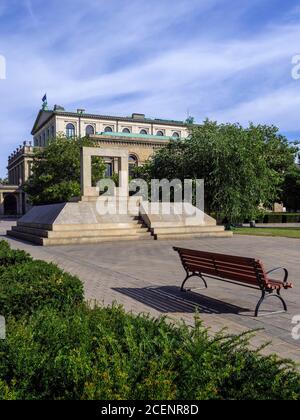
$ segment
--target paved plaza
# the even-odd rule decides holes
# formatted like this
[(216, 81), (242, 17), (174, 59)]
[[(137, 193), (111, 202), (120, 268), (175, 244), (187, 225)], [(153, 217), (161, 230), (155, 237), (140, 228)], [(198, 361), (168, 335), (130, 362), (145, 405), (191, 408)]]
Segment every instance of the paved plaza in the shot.
[[(205, 325), (214, 333), (226, 327), (230, 333), (241, 333), (250, 329), (260, 329), (251, 343), (255, 348), (270, 340), (272, 344), (264, 352), (275, 352), (281, 356), (291, 358), (300, 363), (300, 341), (292, 338), (292, 319), (294, 315), (300, 315), (300, 267), (299, 263), (300, 247), (300, 240), (294, 239), (266, 237), (235, 236), (231, 238), (208, 238), (178, 241), (171, 240), (155, 241), (151, 240), (139, 241), (113, 242), (91, 245), (63, 246), (43, 248), (12, 239), (8, 240), (13, 247), (25, 250), (35, 258), (54, 262), (67, 271), (79, 276), (84, 283), (86, 299), (106, 304), (117, 302), (123, 305), (128, 311), (149, 313), (156, 317), (163, 314), (174, 320), (183, 320), (192, 326), (196, 307)], [(172, 249), (173, 245), (189, 248), (258, 258), (263, 261), (267, 269), (283, 266), (289, 270), (290, 281), (294, 283), (294, 290), (282, 291), (289, 308), (288, 313), (278, 314), (254, 318), (253, 312), (260, 295), (259, 291), (221, 282), (216, 280), (208, 279), (209, 288), (195, 292), (181, 293), (179, 287), (185, 275), (177, 254)], [(0, 239), (6, 239), (5, 233), (13, 222), (3, 221), (0, 224)], [(281, 309), (279, 300), (271, 300), (262, 309)], [(188, 285), (196, 285), (197, 278)]]

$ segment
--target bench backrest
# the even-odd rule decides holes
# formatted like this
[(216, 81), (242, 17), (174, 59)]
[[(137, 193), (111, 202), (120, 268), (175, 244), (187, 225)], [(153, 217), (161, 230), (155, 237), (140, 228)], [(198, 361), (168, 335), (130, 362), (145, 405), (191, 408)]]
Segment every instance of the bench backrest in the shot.
[(266, 275), (262, 263), (254, 258), (250, 258), (200, 251), (181, 248), (175, 248), (173, 249), (179, 253), (184, 268), (190, 272), (201, 273), (226, 279), (259, 287), (266, 285)]

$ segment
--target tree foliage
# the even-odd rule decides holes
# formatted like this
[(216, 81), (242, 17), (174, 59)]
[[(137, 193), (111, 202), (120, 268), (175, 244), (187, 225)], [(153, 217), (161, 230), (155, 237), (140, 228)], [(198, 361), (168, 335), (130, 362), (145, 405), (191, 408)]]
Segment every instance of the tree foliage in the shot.
[(182, 179), (205, 179), (205, 204), (207, 212), (222, 214), (232, 221), (255, 217), (260, 206), (270, 206), (278, 199), (285, 172), (290, 168), (294, 161), (295, 148), (291, 147), (287, 139), (279, 134), (277, 128), (273, 126), (257, 125), (250, 124), (247, 129), (238, 124), (220, 124), (206, 120), (201, 126), (190, 126), (191, 134), (190, 138), (181, 141), (175, 140), (163, 149), (159, 150), (145, 166), (137, 171), (137, 175), (149, 180), (153, 178)]
[[(73, 197), (80, 196), (81, 192), (80, 179), (80, 151), (83, 146), (90, 147), (96, 146), (96, 143), (89, 139), (68, 139), (64, 137), (60, 137), (51, 141), (45, 149), (36, 152), (34, 159), (32, 170), (32, 174), (29, 178), (24, 187), (25, 192), (29, 195), (31, 202), (36, 205), (69, 201)], [(94, 158), (92, 161), (92, 178), (94, 184), (103, 177), (105, 166), (102, 158)]]
[(9, 184), (8, 179), (9, 178), (0, 178), (0, 185), (8, 185)]
[(285, 175), (282, 191), (282, 200), (284, 204), (289, 211), (300, 211), (300, 170), (295, 164)]

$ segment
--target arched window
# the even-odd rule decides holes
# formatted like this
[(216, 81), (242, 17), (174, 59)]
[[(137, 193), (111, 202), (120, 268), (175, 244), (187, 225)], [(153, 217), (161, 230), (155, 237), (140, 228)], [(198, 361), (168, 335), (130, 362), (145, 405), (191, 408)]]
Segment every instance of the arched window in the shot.
[(94, 127), (92, 125), (88, 125), (86, 128), (86, 135), (89, 136), (94, 135), (95, 133)]
[(113, 132), (112, 128), (109, 126), (105, 127), (105, 128), (104, 132), (108, 133), (109, 132)]
[(172, 136), (172, 137), (177, 138), (181, 137), (180, 136), (178, 132), (174, 132)]
[(73, 124), (69, 123), (68, 125), (67, 123), (66, 130), (66, 134), (67, 138), (74, 138), (75, 136), (75, 126)]
[(164, 136), (164, 133), (161, 131), (157, 131), (157, 134), (155, 135), (160, 136)]
[(127, 128), (124, 128), (122, 131), (122, 133), (127, 133), (128, 134), (132, 132)]
[(134, 168), (138, 166), (138, 160), (136, 156), (134, 155), (130, 155), (129, 158), (129, 176), (132, 176), (133, 174), (133, 172)]
[(147, 130), (143, 129), (139, 132), (141, 133), (139, 134), (146, 135), (148, 134)]

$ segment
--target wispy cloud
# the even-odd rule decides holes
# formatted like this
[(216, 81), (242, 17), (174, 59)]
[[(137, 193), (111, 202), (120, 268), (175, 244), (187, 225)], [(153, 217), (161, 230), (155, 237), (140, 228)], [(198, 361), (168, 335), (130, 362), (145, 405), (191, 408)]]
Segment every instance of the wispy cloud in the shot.
[(291, 80), (291, 56), (300, 53), (300, 16), (296, 1), (263, 0), (243, 1), (232, 0), (229, 8), (226, 0), (153, 0), (149, 2), (142, 0), (120, 1), (86, 0), (83, 8), (81, 0), (53, 0), (45, 5), (44, 0), (24, 0), (20, 8), (20, 0), (12, 0), (0, 6), (0, 53), (7, 58), (7, 81), (0, 81), (0, 175), (4, 172), (7, 154), (22, 141), (30, 138), (30, 130), (39, 107), (42, 95), (46, 90), (51, 104), (59, 103), (71, 109), (82, 106), (91, 111), (96, 112), (127, 115), (134, 111), (140, 111), (156, 117), (186, 118), (187, 107), (199, 122), (206, 117), (223, 121), (257, 122), (278, 124), (283, 132), (300, 132), (298, 120), (300, 96), (300, 81)]
[(33, 25), (36, 26), (38, 23), (38, 21), (34, 12), (31, 0), (24, 0), (24, 2), (25, 8), (28, 13), (29, 17), (30, 17)]

